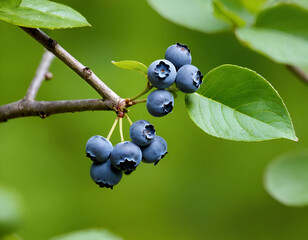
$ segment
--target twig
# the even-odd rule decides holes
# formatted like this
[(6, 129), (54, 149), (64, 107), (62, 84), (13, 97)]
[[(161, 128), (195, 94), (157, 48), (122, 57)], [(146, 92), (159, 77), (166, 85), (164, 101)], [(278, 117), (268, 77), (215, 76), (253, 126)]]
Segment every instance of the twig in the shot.
[(6, 105), (0, 106), (0, 122), (5, 122), (10, 119), (22, 117), (37, 116), (44, 118), (49, 116), (53, 114), (73, 112), (91, 111), (104, 110), (111, 110), (109, 106), (110, 106), (110, 100), (94, 99), (74, 100), (52, 101), (31, 101), (23, 99), (16, 102), (11, 103)]
[(55, 41), (39, 29), (22, 27), (20, 28), (22, 29), (51, 52), (57, 57), (74, 71), (89, 84), (105, 99), (110, 100), (108, 104), (111, 109), (114, 109), (121, 99), (117, 94), (113, 91), (94, 74), (90, 69), (91, 68), (86, 67), (77, 60)]
[(49, 51), (45, 51), (45, 53), (44, 53), (40, 64), (36, 72), (35, 76), (32, 81), (28, 89), (26, 94), (25, 99), (30, 100), (34, 100), (43, 81), (44, 81), (46, 73), (48, 73), (49, 69), (50, 66), (55, 56), (50, 52)]
[(286, 65), (287, 68), (300, 79), (305, 83), (308, 84), (308, 74), (306, 73), (301, 69), (295, 66), (291, 65)]

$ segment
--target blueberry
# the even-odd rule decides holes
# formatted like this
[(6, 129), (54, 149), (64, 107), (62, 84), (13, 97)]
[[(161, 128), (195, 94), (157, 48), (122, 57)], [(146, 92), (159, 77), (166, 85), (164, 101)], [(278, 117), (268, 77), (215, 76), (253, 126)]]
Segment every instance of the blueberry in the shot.
[(146, 163), (154, 163), (155, 166), (167, 153), (167, 144), (165, 140), (161, 137), (156, 135), (153, 141), (150, 145), (143, 148), (142, 149), (142, 161)]
[(113, 149), (111, 153), (110, 158), (112, 165), (118, 169), (129, 173), (131, 170), (135, 170), (138, 165), (140, 164), (142, 157), (142, 153), (140, 148), (134, 143), (129, 141), (125, 141), (125, 142), (118, 143)]
[(181, 68), (183, 66), (187, 64), (191, 64), (192, 59), (191, 54), (189, 48), (185, 45), (178, 43), (177, 44), (169, 46), (166, 51), (165, 56), (166, 59), (173, 63), (177, 70)]
[(198, 90), (198, 89), (202, 83), (203, 76), (201, 72), (198, 69), (198, 68), (192, 65), (185, 65), (179, 69), (177, 74), (176, 81), (176, 85), (179, 90), (185, 93), (192, 93)]
[(111, 150), (112, 152), (113, 147), (110, 141), (103, 137), (98, 135), (94, 136), (93, 136), (87, 141), (86, 148), (86, 156), (90, 158), (91, 158), (91, 160), (99, 162), (105, 162), (110, 156)]
[(148, 70), (148, 79), (153, 86), (159, 89), (162, 89), (167, 88), (173, 84), (175, 80), (176, 76), (176, 70), (173, 64), (169, 61), (164, 59), (154, 61), (149, 67)]
[(149, 94), (146, 104), (147, 109), (150, 114), (156, 117), (161, 117), (166, 115), (169, 113), (171, 113), (174, 106), (174, 100), (173, 96), (169, 91), (165, 90), (155, 90)]
[(133, 142), (139, 146), (141, 147), (149, 145), (151, 143), (155, 136), (155, 132), (156, 132), (153, 125), (151, 125), (148, 121), (144, 120), (138, 120), (131, 125), (130, 130), (130, 135), (132, 142)]
[(104, 187), (113, 189), (113, 186), (119, 183), (122, 177), (123, 173), (119, 170), (113, 167), (109, 158), (106, 162), (102, 163), (98, 163), (94, 162), (91, 167), (90, 170), (90, 174), (93, 181), (101, 187)]

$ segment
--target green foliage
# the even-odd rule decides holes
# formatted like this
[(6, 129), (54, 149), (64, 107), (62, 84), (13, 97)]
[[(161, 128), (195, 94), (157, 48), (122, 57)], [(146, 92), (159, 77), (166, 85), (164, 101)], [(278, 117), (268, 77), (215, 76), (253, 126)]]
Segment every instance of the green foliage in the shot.
[(21, 205), (19, 196), (14, 192), (5, 188), (0, 188), (0, 237), (9, 234), (13, 232), (20, 226), (21, 220)]
[(15, 8), (19, 6), (21, 4), (22, 0), (1, 0), (0, 3), (0, 8)]
[(222, 3), (219, 1), (213, 1), (214, 12), (217, 17), (222, 19), (227, 22), (230, 22), (230, 24), (235, 26), (236, 27), (242, 27), (246, 25), (246, 23), (244, 19), (243, 19), (238, 15), (229, 9)]
[(123, 61), (117, 61), (119, 62), (112, 61), (112, 65), (113, 64), (118, 67), (124, 69), (132, 70), (140, 72), (145, 75), (147, 76), (147, 69), (148, 67), (144, 64), (140, 62), (132, 60), (125, 60)]
[(278, 5), (274, 7), (266, 9), (259, 14), (253, 27), (237, 29), (236, 34), (240, 41), (252, 49), (266, 56), (279, 63), (295, 65), (304, 68), (308, 66), (308, 11), (295, 5)]
[[(232, 29), (222, 24), (223, 20), (227, 25), (235, 27), (234, 32), (240, 42), (244, 45), (257, 52), (262, 54), (279, 63), (285, 64), (296, 65), (308, 73), (308, 1), (296, 0), (260, 0), (256, 1), (244, 0), (222, 0), (194, 1), (182, 0), (180, 4), (175, 4), (173, 0), (165, 0), (164, 4), (154, 0), (148, 0), (151, 6), (164, 17), (176, 23), (186, 27), (208, 33), (220, 31), (229, 31)], [(193, 6), (199, 10), (190, 11), (189, 21), (184, 15), (187, 14), (185, 10)], [(207, 15), (211, 20), (207, 21), (200, 17)], [(173, 3), (176, 7), (171, 10), (167, 7)], [(201, 5), (206, 5), (208, 8), (202, 8)], [(219, 21), (219, 27), (216, 26)], [(212, 13), (214, 8), (214, 16)]]
[(148, 3), (160, 14), (167, 19), (173, 22), (195, 30), (197, 30), (208, 33), (224, 31), (231, 28), (230, 24), (226, 23), (219, 19), (215, 18), (213, 11), (213, 8), (211, 0), (202, 0), (204, 1), (196, 0), (148, 0)]
[[(0, 20), (8, 22), (12, 24), (25, 27), (36, 28), (46, 28), (50, 29), (69, 28), (79, 27), (90, 26), (86, 19), (80, 14), (71, 8), (64, 5), (45, 0), (23, 0), (19, 7), (14, 3), (15, 8), (6, 8), (0, 7)], [(9, 2), (13, 5), (13, 0)]]
[(231, 140), (242, 141), (257, 141), (281, 138), (291, 139), (297, 141), (289, 114), (281, 98), (272, 86), (262, 77), (255, 72), (248, 69), (232, 65), (223, 65), (209, 72), (204, 78), (204, 82), (195, 94), (186, 95), (186, 105), (189, 115), (196, 125), (209, 134), (214, 136)]
[(96, 230), (92, 229), (94, 230), (87, 230), (75, 232), (67, 234), (57, 237), (55, 237), (49, 240), (121, 240), (123, 239), (119, 237), (112, 234), (106, 230)]
[(290, 153), (280, 156), (271, 162), (268, 167), (266, 171), (264, 181), (265, 187), (269, 194), (278, 201), (285, 205), (292, 206), (304, 206), (308, 205), (308, 150), (304, 150)]

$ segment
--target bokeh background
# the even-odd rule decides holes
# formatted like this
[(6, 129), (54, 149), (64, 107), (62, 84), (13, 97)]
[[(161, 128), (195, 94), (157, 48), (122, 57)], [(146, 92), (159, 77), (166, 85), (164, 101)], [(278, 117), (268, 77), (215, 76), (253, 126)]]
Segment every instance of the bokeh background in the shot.
[[(176, 100), (174, 112), (163, 118), (154, 118), (147, 113), (145, 105), (141, 104), (131, 109), (129, 114), (132, 120), (146, 119), (155, 125), (158, 134), (167, 140), (169, 154), (156, 166), (143, 164), (130, 176), (125, 176), (115, 190), (101, 189), (92, 182), (89, 175), (90, 162), (85, 156), (85, 142), (93, 135), (107, 135), (115, 117), (113, 112), (89, 112), (55, 115), (45, 119), (35, 118), (14, 119), (0, 125), (0, 185), (15, 189), (24, 200), (24, 216), (22, 226), (17, 233), (26, 240), (40, 240), (71, 231), (87, 228), (105, 228), (121, 236), (126, 240), (202, 239), (221, 240), (308, 239), (308, 209), (286, 207), (276, 202), (265, 192), (262, 181), (264, 169), (271, 159), (289, 150), (300, 149), (308, 146), (308, 134), (307, 87), (283, 66), (245, 48), (229, 33), (209, 35), (186, 29), (169, 22), (158, 15), (145, 1), (131, 0), (100, 1), (94, 0), (58, 0), (82, 13), (93, 27), (64, 30), (46, 31), (74, 56), (89, 67), (123, 98), (133, 96), (144, 88), (145, 80), (140, 74), (117, 68), (111, 64), (111, 60), (137, 60), (149, 65), (152, 61), (164, 57), (165, 48), (176, 42), (186, 43), (192, 51), (193, 63), (205, 73), (215, 67), (227, 63), (239, 65), (253, 69), (270, 81), (284, 99), (294, 123), (299, 142), (278, 140), (255, 143), (232, 142), (212, 137), (201, 131), (189, 118), (184, 105), (184, 95), (180, 94)], [(0, 21), (0, 105), (22, 99), (35, 72), (44, 49), (20, 29)], [(95, 91), (59, 60), (55, 60), (51, 68), (54, 78), (44, 83), (38, 95), (38, 100), (52, 100), (94, 98), (100, 97)], [(120, 141), (118, 130), (112, 138), (113, 145)], [(129, 126), (126, 122), (124, 126), (126, 139), (129, 139)]]

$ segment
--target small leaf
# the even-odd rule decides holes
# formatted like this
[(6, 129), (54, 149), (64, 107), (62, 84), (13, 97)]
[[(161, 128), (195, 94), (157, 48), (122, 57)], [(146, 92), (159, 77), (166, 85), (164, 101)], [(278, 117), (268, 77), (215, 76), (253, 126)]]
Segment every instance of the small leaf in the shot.
[(284, 4), (265, 9), (261, 12), (259, 14), (254, 25), (250, 28), (242, 28), (236, 30), (236, 36), (242, 43), (253, 50), (262, 54), (277, 62), (284, 64), (296, 65), (297, 66), (306, 69), (308, 65), (308, 10), (302, 8), (296, 5), (288, 4)]
[(23, 0), (21, 4), (18, 8), (0, 9), (0, 20), (8, 22), (12, 24), (25, 27), (36, 28), (44, 28), (51, 29), (68, 28), (90, 26), (90, 25), (83, 16), (71, 8), (67, 6), (45, 0)]
[(186, 95), (186, 105), (189, 115), (196, 125), (209, 134), (218, 137), (231, 140), (242, 141), (258, 141), (282, 138), (291, 139), (297, 141), (290, 116), (281, 98), (272, 86), (262, 77), (255, 72), (246, 68), (232, 65), (222, 65), (209, 72), (204, 78), (204, 82), (196, 93), (192, 94)]
[(123, 240), (123, 239), (119, 237), (112, 234), (106, 230), (99, 230), (92, 229), (94, 230), (87, 230), (79, 231), (62, 235), (62, 236), (52, 238), (52, 239), (49, 240)]
[(15, 8), (19, 7), (20, 3), (21, 5), (22, 0), (0, 0), (0, 9), (3, 8)]
[(10, 190), (1, 187), (0, 190), (0, 237), (9, 234), (13, 233), (20, 225), (21, 223), (21, 213), (22, 211), (20, 198), (18, 194)]
[(196, 30), (207, 33), (219, 32), (229, 30), (231, 27), (231, 25), (221, 20), (216, 18), (213, 13), (213, 8), (211, 0), (155, 0), (148, 0), (148, 2), (154, 10), (155, 10), (163, 17), (170, 21), (188, 28)]
[(307, 206), (308, 204), (308, 150), (303, 150), (285, 154), (274, 159), (269, 165), (266, 170), (264, 180), (264, 184), (267, 191), (272, 197), (281, 203), (285, 205), (292, 206)]
[(147, 75), (147, 71), (148, 67), (142, 63), (137, 61), (129, 60), (125, 60), (123, 61), (117, 61), (119, 62), (112, 61), (112, 65), (113, 64), (118, 67), (124, 69), (132, 70), (140, 72), (146, 75)]

